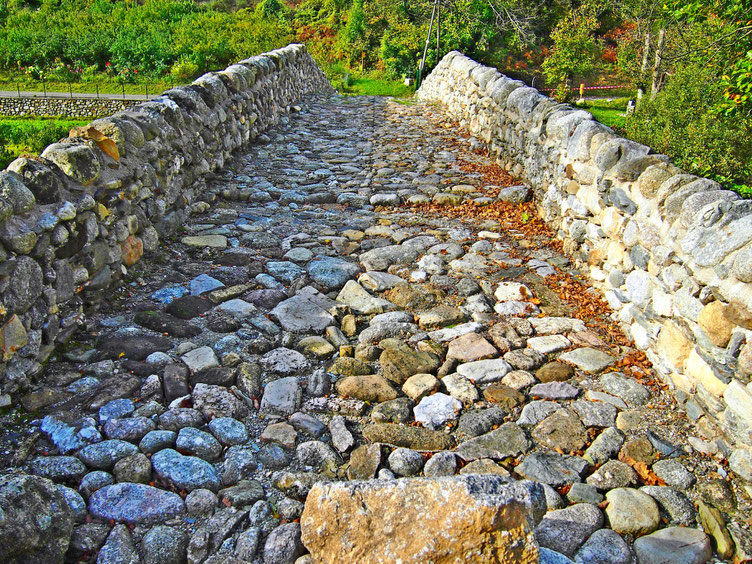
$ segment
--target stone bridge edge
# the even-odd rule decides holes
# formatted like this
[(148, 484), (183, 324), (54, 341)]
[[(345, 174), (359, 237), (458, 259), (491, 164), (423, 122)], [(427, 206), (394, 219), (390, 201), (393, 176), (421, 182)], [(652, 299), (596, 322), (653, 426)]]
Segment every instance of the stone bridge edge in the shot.
[(19, 157), (0, 173), (0, 407), (13, 403), (10, 395), (26, 389), (43, 372), (43, 362), (85, 322), (85, 309), (106, 300), (108, 290), (147, 251), (155, 250), (166, 235), (175, 232), (190, 215), (208, 210), (213, 197), (205, 191), (207, 174), (222, 168), (232, 153), (276, 124), (303, 96), (315, 93), (334, 94), (334, 88), (302, 44), (291, 45), (237, 62), (221, 71), (207, 73), (188, 85), (171, 89), (156, 98), (91, 122), (88, 126), (72, 130), (69, 137), (47, 147), (40, 157)]
[(699, 436), (689, 440), (694, 449), (710, 453), (719, 450), (730, 462), (731, 468), (747, 481), (752, 481), (752, 311), (752, 203), (713, 181), (685, 173), (663, 155), (655, 154), (649, 147), (621, 137), (584, 110), (551, 100), (540, 92), (454, 51), (447, 54), (422, 84), (417, 94), (419, 100), (443, 105), (447, 115), (484, 144), (500, 165), (531, 186), (539, 212), (563, 242), (565, 249), (603, 293), (626, 335), (645, 353), (696, 427)]

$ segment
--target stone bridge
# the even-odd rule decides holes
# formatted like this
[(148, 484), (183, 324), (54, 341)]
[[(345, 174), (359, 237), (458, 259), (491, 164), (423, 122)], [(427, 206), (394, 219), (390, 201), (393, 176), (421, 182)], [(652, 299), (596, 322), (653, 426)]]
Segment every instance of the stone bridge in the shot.
[(73, 132), (38, 158), (19, 158), (0, 177), (0, 295), (1, 305), (0, 560), (11, 562), (523, 562), (689, 563), (752, 558), (752, 541), (746, 521), (750, 508), (752, 402), (747, 386), (752, 368), (750, 205), (710, 181), (687, 175), (648, 148), (620, 138), (585, 112), (560, 104), (457, 53), (448, 54), (411, 101), (336, 95), (303, 46), (294, 45), (247, 60)]

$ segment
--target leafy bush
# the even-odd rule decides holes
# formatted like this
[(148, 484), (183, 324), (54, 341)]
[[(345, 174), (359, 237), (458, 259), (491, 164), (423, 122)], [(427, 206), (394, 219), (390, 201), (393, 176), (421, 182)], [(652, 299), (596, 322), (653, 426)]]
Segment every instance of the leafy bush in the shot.
[(16, 155), (4, 145), (0, 144), (0, 170), (4, 170), (16, 157)]
[(22, 152), (41, 153), (47, 146), (60, 140), (68, 135), (70, 129), (76, 126), (82, 125), (87, 122), (79, 120), (55, 119), (37, 119), (7, 118), (0, 120), (0, 168), (3, 169)]
[(550, 83), (555, 84), (554, 98), (561, 101), (568, 100), (571, 96), (572, 79), (576, 76), (581, 76), (592, 72), (596, 64), (596, 57), (599, 47), (599, 40), (594, 36), (599, 24), (592, 7), (584, 3), (578, 10), (573, 10), (568, 16), (561, 20), (551, 35), (553, 46), (550, 54), (543, 63), (542, 68), (544, 74)]
[(724, 94), (722, 86), (708, 70), (700, 66), (690, 65), (679, 69), (653, 101), (643, 100), (635, 113), (626, 120), (626, 132), (632, 139), (650, 146), (657, 151), (670, 155), (679, 166), (692, 173), (715, 179), (731, 189), (752, 195), (752, 145), (749, 141), (752, 130), (752, 120), (741, 116), (726, 116), (716, 110)]
[(180, 81), (188, 81), (196, 77), (199, 71), (199, 66), (192, 61), (185, 59), (181, 59), (172, 66), (170, 73), (175, 80)]

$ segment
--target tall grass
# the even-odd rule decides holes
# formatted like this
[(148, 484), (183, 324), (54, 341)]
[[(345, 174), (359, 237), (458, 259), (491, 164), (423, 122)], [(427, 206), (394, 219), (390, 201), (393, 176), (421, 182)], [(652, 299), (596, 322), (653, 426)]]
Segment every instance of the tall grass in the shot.
[(0, 169), (6, 168), (9, 163), (23, 153), (38, 154), (42, 152), (45, 147), (67, 136), (70, 129), (77, 126), (86, 124), (90, 120), (83, 120), (48, 118), (26, 118), (0, 117)]

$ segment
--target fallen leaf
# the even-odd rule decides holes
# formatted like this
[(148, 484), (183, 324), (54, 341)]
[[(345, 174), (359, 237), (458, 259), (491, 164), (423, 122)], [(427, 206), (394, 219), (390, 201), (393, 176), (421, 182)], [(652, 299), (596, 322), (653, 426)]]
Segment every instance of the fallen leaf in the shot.
[(654, 485), (663, 486), (667, 484), (659, 477), (649, 468), (645, 462), (636, 460), (631, 457), (625, 456), (620, 458), (622, 462), (626, 463), (633, 468), (643, 482), (647, 485)]
[(68, 137), (75, 138), (83, 138), (92, 140), (96, 143), (100, 150), (117, 162), (119, 161), (120, 157), (116, 143), (99, 130), (89, 125), (87, 126), (82, 126), (71, 129)]

